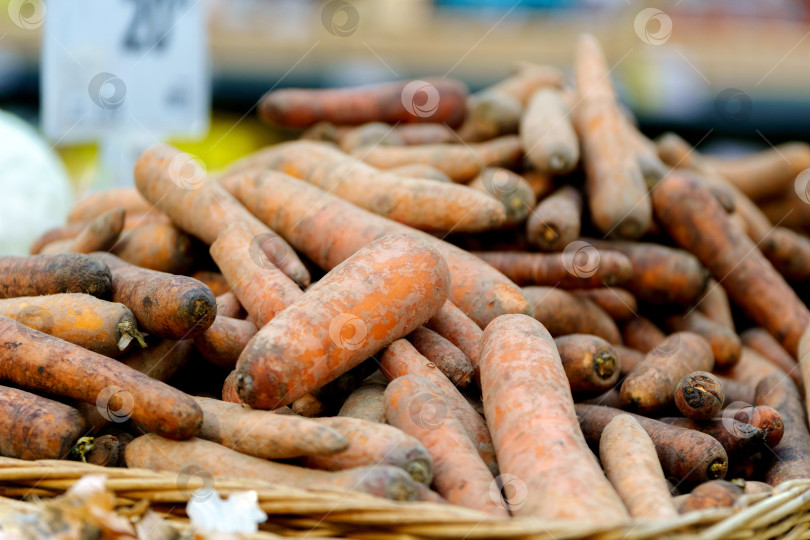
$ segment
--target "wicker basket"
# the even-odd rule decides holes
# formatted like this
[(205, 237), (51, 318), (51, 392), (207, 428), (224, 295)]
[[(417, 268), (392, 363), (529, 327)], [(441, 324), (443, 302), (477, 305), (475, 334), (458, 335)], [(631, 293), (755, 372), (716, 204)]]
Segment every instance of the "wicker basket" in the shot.
[[(546, 522), (517, 518), (509, 520), (495, 519), (478, 512), (454, 506), (425, 503), (395, 503), (364, 495), (294, 489), (254, 480), (217, 478), (214, 487), (223, 496), (237, 491), (253, 490), (257, 493), (260, 506), (270, 518), (252, 538), (260, 539), (299, 536), (327, 538), (398, 539), (443, 539), (450, 538), (483, 539), (619, 538), (637, 540), (659, 538), (737, 539), (750, 538), (810, 538), (810, 480), (796, 480), (781, 485), (770, 495), (746, 495), (739, 507), (696, 512), (671, 521), (634, 522), (620, 527), (598, 528), (567, 522)], [(34, 512), (37, 503), (23, 501), (50, 499), (61, 494), (86, 474), (99, 473), (107, 475), (106, 488), (115, 494), (117, 511), (122, 515), (136, 518), (149, 508), (164, 515), (174, 527), (182, 531), (189, 528), (185, 506), (195, 486), (192, 481), (187, 489), (179, 489), (178, 475), (139, 469), (107, 468), (82, 463), (50, 460), (32, 462), (0, 457), (0, 505), (21, 512)]]

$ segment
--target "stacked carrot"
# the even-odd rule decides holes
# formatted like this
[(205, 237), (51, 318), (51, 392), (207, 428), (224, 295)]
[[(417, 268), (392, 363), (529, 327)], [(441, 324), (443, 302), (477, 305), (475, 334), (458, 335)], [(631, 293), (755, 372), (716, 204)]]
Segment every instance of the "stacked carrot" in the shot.
[[(556, 68), (524, 64), (506, 80), (472, 95), (456, 80), (415, 81), (337, 90), (270, 91), (258, 108), (264, 121), (305, 130), (300, 138), (248, 155), (214, 178), (192, 157), (166, 145), (148, 149), (136, 163), (136, 187), (92, 194), (75, 205), (67, 225), (47, 232), (32, 246), (32, 257), (0, 257), (0, 421), (0, 454), (30, 459), (76, 457), (98, 463), (183, 472), (190, 465), (217, 476), (247, 476), (299, 487), (362, 492), (398, 500), (423, 500), (461, 505), (502, 518), (510, 515), (614, 525), (633, 518), (666, 519), (690, 510), (734, 504), (743, 493), (810, 476), (810, 438), (804, 397), (810, 374), (803, 357), (810, 353), (809, 313), (801, 286), (810, 276), (810, 206), (796, 205), (794, 187), (810, 183), (810, 146), (797, 143), (735, 160), (701, 155), (672, 133), (653, 143), (642, 134), (618, 102), (599, 43), (588, 35), (578, 45), (572, 86)], [(723, 479), (749, 481), (745, 490)]]

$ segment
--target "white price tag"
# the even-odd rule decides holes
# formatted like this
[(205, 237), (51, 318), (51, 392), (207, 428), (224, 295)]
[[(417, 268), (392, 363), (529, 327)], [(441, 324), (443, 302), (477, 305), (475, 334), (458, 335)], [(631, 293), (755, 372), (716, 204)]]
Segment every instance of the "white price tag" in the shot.
[(136, 132), (157, 139), (173, 136), (199, 137), (207, 133), (210, 98), (204, 0), (48, 0), (44, 25), (41, 63), (43, 128), (49, 138), (63, 142), (87, 142)]

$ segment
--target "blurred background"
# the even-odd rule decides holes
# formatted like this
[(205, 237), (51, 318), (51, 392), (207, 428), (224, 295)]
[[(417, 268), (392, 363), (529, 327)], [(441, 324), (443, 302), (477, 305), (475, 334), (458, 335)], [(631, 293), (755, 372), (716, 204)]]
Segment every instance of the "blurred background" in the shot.
[[(734, 153), (793, 139), (810, 140), (810, 0), (682, 0), (662, 2), (619, 0), (52, 0), (3, 0), (0, 12), (0, 109), (8, 114), (1, 125), (0, 180), (9, 199), (19, 192), (41, 201), (40, 212), (58, 224), (71, 199), (88, 190), (130, 183), (129, 168), (140, 150), (165, 139), (198, 156), (214, 171), (247, 152), (289, 136), (259, 123), (254, 113), (257, 100), (269, 89), (287, 87), (330, 87), (430, 76), (459, 78), (475, 91), (508, 75), (518, 61), (553, 64), (570, 73), (576, 35), (592, 31), (603, 43), (620, 96), (649, 136), (673, 129), (704, 150)], [(65, 182), (35, 186), (15, 184), (9, 160), (20, 167), (40, 167), (42, 178), (64, 174)], [(21, 225), (1, 207), (0, 236)], [(25, 159), (28, 138), (36, 148), (29, 156), (54, 156)]]

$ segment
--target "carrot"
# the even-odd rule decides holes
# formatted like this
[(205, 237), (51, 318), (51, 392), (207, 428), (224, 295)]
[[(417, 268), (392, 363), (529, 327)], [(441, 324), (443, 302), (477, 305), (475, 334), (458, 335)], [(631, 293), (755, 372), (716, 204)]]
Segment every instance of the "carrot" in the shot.
[(618, 408), (617, 409), (621, 407), (621, 400), (619, 391), (614, 387), (605, 392), (604, 393), (592, 398), (583, 400), (578, 400), (575, 402), (580, 403)]
[(316, 396), (312, 394), (306, 394), (293, 401), (290, 405), (291, 410), (296, 414), (308, 418), (316, 418), (323, 415), (326, 411), (326, 405)]
[(458, 140), (458, 137), (453, 129), (444, 124), (434, 123), (402, 123), (395, 126), (394, 131), (402, 140), (405, 145), (413, 145), (436, 144), (454, 142)]
[(339, 376), (398, 338), (406, 335), (425, 322), (438, 310), (447, 298), (450, 278), (447, 266), (439, 253), (425, 242), (405, 235), (393, 235), (374, 241), (331, 271), (299, 299), (259, 330), (239, 357), (237, 387), (241, 400), (254, 408), (275, 408), (289, 403)]
[(295, 302), (304, 294), (295, 282), (288, 277), (265, 257), (260, 243), (262, 239), (254, 237), (248, 225), (242, 222), (234, 222), (226, 227), (211, 245), (210, 250), (211, 256), (217, 264), (241, 304), (258, 327), (263, 327), (279, 313)]
[(152, 434), (146, 434), (135, 439), (127, 445), (125, 454), (127, 466), (131, 468), (142, 468), (180, 473), (177, 484), (181, 486), (190, 467), (200, 470), (213, 477), (215, 487), (217, 477), (248, 478), (296, 488), (350, 492), (356, 491), (396, 500), (413, 500), (415, 496), (414, 483), (407, 474), (399, 468), (387, 466), (364, 467), (337, 472), (318, 471), (270, 461), (244, 454), (207, 440), (196, 438), (185, 441), (174, 441)]
[(701, 336), (690, 332), (678, 332), (669, 336), (647, 355), (644, 361), (633, 370), (624, 380), (621, 389), (623, 407), (646, 414), (662, 409), (673, 401), (676, 388), (682, 378), (694, 371), (711, 371), (714, 365), (711, 347)]
[(185, 276), (178, 276), (133, 266), (108, 253), (95, 253), (94, 257), (108, 266), (112, 274), (112, 299), (130, 308), (134, 314), (141, 328), (147, 332), (171, 339), (190, 339), (200, 334), (213, 323), (216, 313), (215, 297), (210, 289), (200, 282)]
[(733, 332), (735, 331), (735, 325), (728, 297), (723, 287), (714, 279), (710, 279), (706, 287), (706, 291), (703, 296), (698, 302), (696, 306), (699, 311), (704, 315), (715, 322), (722, 325)]
[(396, 424), (391, 426), (348, 417), (325, 417), (312, 420), (342, 435), (348, 442), (347, 447), (339, 452), (326, 455), (307, 455), (302, 461), (307, 467), (332, 471), (350, 469), (370, 465), (389, 465), (398, 467), (406, 471), (417, 482), (430, 485), (434, 475), (434, 464), (430, 454), (420, 441), (411, 434), (401, 431)]
[(56, 255), (38, 255), (25, 257), (17, 256), (0, 256), (0, 298), (6, 298), (64, 293), (85, 293), (101, 298), (110, 298), (112, 286), (110, 270), (104, 263), (84, 254), (58, 254)]
[(587, 175), (586, 187), (592, 221), (603, 234), (632, 238), (641, 237), (648, 229), (653, 216), (642, 173), (627, 142), (614, 88), (611, 83), (609, 70), (599, 43), (590, 34), (580, 38), (575, 65), (578, 101), (574, 109), (574, 122), (582, 144), (584, 165)]
[(241, 401), (236, 390), (235, 381), (236, 381), (237, 371), (233, 370), (228, 375), (223, 382), (222, 393), (222, 400), (231, 403), (241, 404)]
[(643, 316), (638, 316), (625, 322), (622, 328), (622, 337), (625, 345), (630, 348), (634, 349), (646, 354), (653, 350), (656, 347), (667, 337), (652, 321)]
[(11, 318), (23, 325), (104, 355), (113, 357), (121, 355), (134, 339), (143, 347), (147, 346), (139, 332), (133, 312), (123, 304), (110, 302), (83, 293), (64, 293), (51, 295), (15, 298), (0, 300), (0, 315)]
[(631, 261), (632, 273), (624, 286), (640, 300), (655, 304), (668, 304), (691, 306), (699, 299), (706, 289), (709, 277), (708, 273), (701, 265), (697, 258), (685, 251), (656, 244), (621, 241), (588, 240), (588, 242), (600, 250), (613, 250), (623, 254)]
[(770, 333), (761, 328), (750, 328), (740, 334), (740, 338), (743, 344), (747, 347), (758, 353), (764, 359), (776, 366), (790, 376), (797, 388), (802, 392), (803, 384), (801, 372), (797, 363), (773, 337)]
[(629, 321), (637, 316), (638, 306), (635, 296), (625, 289), (614, 287), (601, 287), (603, 288), (583, 289), (570, 291), (574, 294), (586, 298), (594, 303), (609, 315), (614, 321), (621, 322)]
[(59, 241), (68, 240), (76, 237), (86, 226), (86, 222), (76, 222), (58, 226), (48, 230), (43, 233), (33, 241), (29, 249), (31, 255), (39, 254), (44, 247), (52, 243)]
[(452, 181), (445, 173), (432, 166), (425, 164), (410, 164), (397, 167), (388, 170), (389, 173), (395, 174), (406, 177), (427, 179), (447, 183), (451, 183)]
[(474, 252), (479, 257), (503, 273), (518, 285), (533, 284), (545, 286), (558, 286), (564, 288), (592, 288), (623, 284), (633, 274), (633, 268), (627, 257), (618, 252), (606, 251), (598, 251), (583, 242), (581, 247), (573, 244), (578, 248), (558, 253), (494, 252)]
[(723, 406), (725, 399), (723, 386), (721, 382), (716, 376), (704, 371), (695, 371), (684, 376), (679, 382), (676, 388), (674, 400), (678, 409), (684, 416), (693, 420), (706, 420), (715, 416)]
[(401, 146), (405, 144), (401, 136), (395, 131), (394, 126), (381, 122), (369, 122), (337, 133), (336, 141), (341, 150), (345, 152), (350, 152), (354, 149), (365, 146), (380, 145), (388, 145)]
[(288, 127), (304, 128), (323, 121), (339, 125), (353, 125), (371, 122), (384, 122), (392, 124), (403, 122), (447, 123), (451, 128), (460, 125), (466, 114), (467, 87), (457, 79), (438, 79), (402, 81), (357, 87), (330, 89), (286, 89), (270, 91), (261, 98), (258, 109), (259, 117), (266, 122)]
[(505, 225), (516, 225), (524, 221), (537, 203), (531, 187), (522, 177), (506, 169), (494, 167), (485, 167), (478, 176), (467, 185), (473, 189), (487, 193), (499, 201), (504, 206), (506, 214)]
[[(490, 497), (490, 490), (495, 481), (490, 471), (478, 455), (475, 447), (468, 437), (459, 421), (449, 413), (441, 391), (427, 379), (419, 375), (409, 375), (392, 380), (385, 392), (386, 415), (390, 422), (424, 444), (435, 465), (434, 483), (439, 493), (451, 503), (504, 517), (509, 515), (504, 504)], [(438, 415), (428, 421), (423, 417), (426, 409), (436, 410)]]
[(187, 235), (170, 223), (152, 222), (133, 228), (123, 233), (109, 251), (130, 264), (158, 271), (179, 274), (183, 274), (191, 267), (193, 260), (192, 241)]
[(744, 493), (743, 489), (734, 483), (724, 480), (712, 480), (697, 487), (689, 494), (685, 498), (682, 502), (679, 509), (681, 514), (715, 508), (735, 507)]
[(220, 315), (217, 315), (212, 325), (194, 339), (194, 346), (207, 361), (218, 366), (231, 369), (235, 368), (239, 356), (249, 342), (258, 331), (257, 326), (251, 321), (237, 319)]
[(804, 170), (810, 167), (810, 146), (802, 142), (789, 142), (758, 152), (738, 157), (728, 157), (704, 155), (700, 159), (718, 174), (733, 184), (751, 199), (758, 200), (783, 193), (791, 188), (796, 176)]
[(146, 213), (151, 211), (153, 207), (136, 189), (128, 187), (106, 189), (86, 195), (72, 208), (67, 217), (67, 223), (88, 222), (108, 211), (117, 208), (124, 209), (126, 213)]
[(627, 119), (627, 115), (622, 115), (626, 141), (630, 148), (630, 150), (639, 166), (646, 184), (650, 189), (669, 172), (669, 167), (660, 160), (658, 154), (656, 145), (639, 131), (637, 126), (632, 122)]
[(378, 364), (375, 358), (370, 358), (344, 373), (335, 379), (317, 389), (312, 391), (312, 395), (316, 397), (324, 403), (325, 409), (323, 416), (332, 416), (339, 410), (340, 406), (351, 393), (362, 384), (365, 379), (377, 370)]
[(518, 167), (522, 164), (523, 154), (520, 138), (516, 135), (508, 135), (486, 141), (466, 145), (473, 150), (480, 159), (484, 167), (496, 167), (510, 169), (514, 169)]
[(100, 215), (91, 221), (73, 238), (54, 242), (43, 247), (40, 252), (44, 254), (69, 253), (91, 253), (95, 251), (106, 251), (114, 245), (123, 228), (125, 211), (120, 208), (115, 208)]
[(773, 487), (761, 481), (745, 480), (744, 490), (745, 494), (757, 494), (761, 493), (770, 494), (773, 492)]
[(523, 506), (514, 509), (514, 515), (544, 519), (574, 519), (589, 523), (620, 523), (628, 517), (621, 500), (605, 477), (578, 428), (573, 401), (561, 360), (551, 336), (540, 323), (524, 315), (504, 315), (491, 322), (484, 331), (480, 362), (482, 391), (487, 423), (491, 431), (501, 472), (519, 477), (526, 484), (526, 496)]
[(542, 250), (547, 251), (561, 251), (568, 245), (579, 237), (580, 233), (582, 217), (582, 198), (578, 190), (571, 186), (566, 185), (560, 188), (544, 199), (533, 209), (528, 219), (526, 231), (528, 240)]
[(776, 374), (783, 377), (788, 376), (782, 370), (775, 365), (769, 362), (758, 353), (752, 349), (744, 346), (739, 362), (729, 369), (720, 373), (724, 376), (739, 383), (754, 387), (764, 378), (772, 374)]
[(467, 183), (480, 174), (486, 164), (474, 149), (466, 145), (452, 144), (435, 144), (406, 147), (369, 146), (357, 148), (350, 154), (371, 166), (379, 169), (388, 170), (415, 163), (432, 166), (442, 172), (455, 182)]
[(239, 302), (235, 294), (231, 291), (224, 292), (216, 297), (217, 315), (239, 319), (243, 319), (246, 315), (244, 309)]
[(480, 341), (482, 334), (481, 328), (449, 300), (448, 300), (424, 326), (429, 329), (434, 331), (449, 341), (463, 352), (472, 365), (474, 373), (478, 373), (478, 359), (480, 352)]
[(169, 380), (183, 367), (191, 361), (194, 351), (191, 340), (176, 340), (164, 339), (153, 343), (145, 349), (137, 349), (118, 359), (121, 363), (154, 379), (164, 382)]
[(804, 200), (793, 193), (788, 192), (780, 198), (763, 201), (759, 203), (759, 208), (769, 221), (797, 231), (806, 233), (810, 227), (810, 206)]
[(84, 457), (86, 462), (94, 465), (103, 466), (116, 467), (122, 464), (124, 447), (115, 436), (108, 434), (93, 438), (91, 445), (93, 446)]
[(553, 336), (581, 333), (599, 336), (612, 344), (621, 344), (622, 340), (618, 329), (610, 316), (589, 300), (559, 289), (547, 287), (524, 287), (522, 290), (532, 306), (534, 318), (543, 324)]
[(629, 373), (639, 364), (644, 360), (646, 355), (640, 351), (621, 345), (611, 345), (618, 356), (618, 364), (620, 368), (620, 375), (623, 377)]
[(349, 441), (337, 431), (325, 425), (321, 425), (311, 420), (292, 415), (277, 414), (272, 412), (252, 410), (239, 405), (209, 398), (199, 397), (195, 398), (203, 412), (203, 421), (198, 437), (215, 442), (242, 453), (266, 459), (284, 459), (312, 455), (332, 455), (345, 450), (349, 447)]
[[(417, 374), (423, 376), (432, 382), (441, 392), (450, 412), (460, 421), (466, 433), (475, 445), (479, 455), (493, 474), (498, 474), (498, 468), (495, 458), (495, 454), (490, 434), (482, 418), (452, 383), (410, 344), (407, 340), (399, 339), (390, 344), (380, 358), (380, 369), (383, 375), (390, 381), (406, 375)], [(436, 411), (431, 410), (425, 412), (433, 415)]]
[[(659, 459), (665, 474), (679, 484), (694, 485), (713, 479), (724, 478), (728, 467), (728, 457), (722, 445), (714, 438), (701, 432), (669, 425), (662, 422), (641, 416), (631, 414), (642, 426), (655, 444)], [(587, 441), (593, 445), (598, 445), (603, 430), (614, 417), (624, 413), (620, 410), (604, 406), (577, 404), (575, 408), (581, 429)]]
[(98, 408), (106, 407), (107, 414), (119, 417), (124, 413), (151, 430), (175, 438), (187, 438), (195, 433), (201, 421), (201, 411), (187, 395), (118, 362), (64, 341), (33, 330), (28, 333), (21, 331), (18, 324), (8, 318), (0, 317), (0, 343), (4, 344), (0, 358), (0, 378), (31, 389), (39, 390), (96, 404)]
[(551, 87), (537, 89), (530, 100), (521, 118), (519, 130), (523, 149), (527, 159), (538, 171), (554, 174), (567, 174), (579, 163), (579, 143), (570, 118), (570, 106), (563, 92), (559, 89)]
[(420, 327), (408, 334), (407, 338), (417, 351), (424, 356), (437, 368), (455, 385), (459, 387), (466, 387), (470, 382), (473, 375), (473, 367), (470, 361), (463, 352), (448, 340), (436, 332), (424, 327)]
[(230, 286), (220, 272), (207, 270), (201, 270), (193, 272), (193, 273), (189, 276), (207, 285), (212, 291), (218, 297), (230, 291)]
[(382, 424), (387, 422), (385, 414), (384, 392), (387, 385), (387, 381), (378, 370), (366, 379), (363, 383), (348, 396), (339, 410), (338, 416), (356, 418)]
[(504, 276), (473, 255), (433, 237), (367, 212), (307, 184), (282, 175), (267, 175), (258, 179), (243, 175), (224, 180), (228, 189), (254, 213), (282, 235), (311, 260), (324, 269), (331, 269), (376, 238), (385, 234), (407, 233), (427, 241), (442, 254), (452, 272), (450, 299), (481, 327), (501, 313), (527, 312), (528, 304), (518, 288)]
[(648, 434), (635, 418), (626, 414), (618, 414), (603, 429), (599, 445), (599, 456), (606, 475), (622, 499), (631, 516), (638, 519), (670, 519), (676, 517), (678, 513), (675, 507), (654, 445)]
[(669, 329), (675, 332), (688, 331), (699, 335), (705, 339), (711, 347), (715, 360), (715, 366), (720, 370), (729, 368), (738, 362), (742, 352), (742, 344), (737, 334), (725, 327), (713, 321), (698, 311), (692, 311), (682, 315), (675, 315), (667, 318), (666, 323)]
[(661, 422), (687, 429), (697, 430), (711, 436), (720, 442), (731, 461), (745, 461), (755, 454), (764, 449), (767, 432), (763, 429), (737, 420), (729, 416), (725, 416), (721, 419), (715, 419), (698, 422), (687, 418), (679, 417), (668, 417), (658, 418)]
[(540, 200), (550, 195), (555, 190), (556, 186), (554, 181), (554, 177), (530, 169), (526, 169), (522, 172), (522, 176), (531, 188), (537, 200)]
[(732, 417), (736, 420), (761, 429), (765, 431), (765, 443), (772, 448), (776, 447), (780, 442), (784, 434), (784, 421), (779, 412), (773, 408), (768, 406), (759, 405), (755, 407), (744, 407), (737, 410)]
[(3, 435), (0, 439), (0, 455), (28, 460), (45, 459), (64, 459), (77, 441), (86, 431), (87, 425), (77, 410), (68, 405), (14, 388), (0, 386), (0, 425)]
[(554, 340), (557, 349), (572, 392), (575, 397), (600, 394), (615, 385), (620, 375), (618, 355), (608, 342), (596, 336), (581, 334), (573, 334), (559, 337)]
[(810, 272), (807, 268), (810, 264), (810, 240), (804, 235), (783, 227), (776, 227), (758, 244), (763, 254), (782, 275), (786, 279), (792, 282), (805, 282), (810, 280)]
[(796, 353), (800, 336), (810, 321), (810, 312), (783, 279), (742, 232), (731, 226), (726, 215), (706, 190), (687, 178), (676, 175), (671, 175), (656, 186), (652, 196), (657, 218), (675, 241), (690, 250), (712, 273), (716, 279), (721, 280), (732, 301), (745, 311), (755, 322), (773, 334), (791, 355)]
[(762, 379), (757, 386), (755, 401), (756, 406), (768, 406), (779, 412), (784, 424), (784, 434), (779, 444), (766, 457), (765, 482), (773, 486), (789, 480), (800, 478), (810, 478), (810, 434), (807, 427), (806, 415), (799, 392), (790, 380), (778, 375), (771, 375)]
[(721, 382), (725, 397), (724, 405), (729, 405), (736, 402), (741, 402), (746, 404), (750, 404), (754, 403), (755, 390), (755, 386), (745, 384), (721, 375), (715, 374), (715, 377)]
[(202, 168), (191, 155), (183, 153), (172, 147), (159, 145), (151, 148), (141, 154), (136, 163), (134, 173), (136, 185), (141, 193), (158, 208), (167, 214), (178, 227), (209, 245), (213, 242), (228, 223), (235, 221), (245, 221), (256, 235), (262, 235), (266, 240), (263, 246), (265, 254), (274, 264), (292, 279), (304, 286), (308, 285), (310, 280), (308, 272), (295, 253), (285, 241), (264, 225), (215, 182), (208, 178)]

